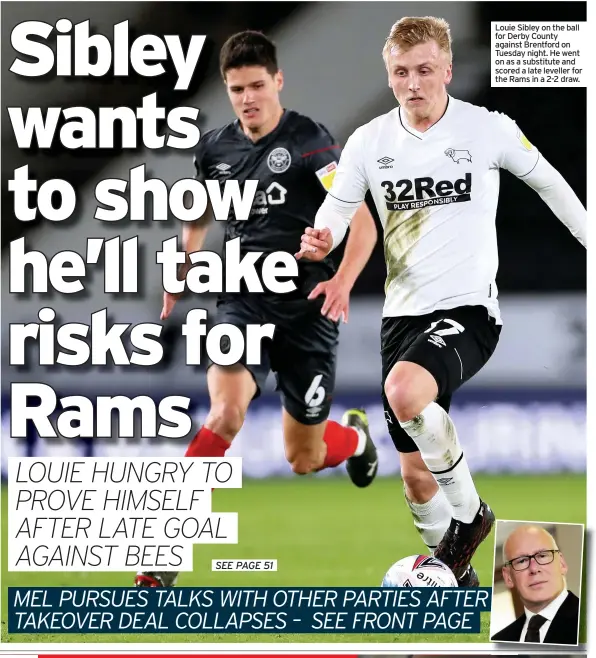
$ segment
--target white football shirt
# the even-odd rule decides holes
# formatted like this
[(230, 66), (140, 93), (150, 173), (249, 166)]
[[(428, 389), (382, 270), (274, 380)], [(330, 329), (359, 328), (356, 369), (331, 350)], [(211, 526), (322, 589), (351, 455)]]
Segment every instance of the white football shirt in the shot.
[(425, 132), (419, 132), (408, 125), (405, 114), (399, 107), (357, 129), (346, 144), (329, 194), (336, 199), (359, 206), (370, 189), (384, 229), (384, 250), (387, 267), (386, 294), (383, 316), (423, 315), (437, 310), (469, 305), (484, 305), (497, 322), (501, 323), (495, 281), (498, 265), (497, 237), (495, 223), (499, 189), (499, 169), (504, 168), (522, 179), (533, 171), (540, 157), (538, 150), (528, 142), (513, 120), (502, 114), (449, 97), (446, 111), (441, 119)]

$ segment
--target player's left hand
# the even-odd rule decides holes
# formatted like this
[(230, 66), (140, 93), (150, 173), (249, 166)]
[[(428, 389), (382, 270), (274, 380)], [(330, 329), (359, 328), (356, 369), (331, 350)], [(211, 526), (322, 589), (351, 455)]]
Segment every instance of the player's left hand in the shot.
[(329, 253), (333, 245), (333, 241), (331, 232), (328, 228), (318, 229), (307, 227), (304, 234), (301, 237), (300, 251), (294, 255), (298, 261), (301, 257), (306, 260), (315, 261), (322, 261)]
[(321, 282), (312, 290), (308, 297), (309, 300), (315, 299), (321, 295), (325, 295), (325, 300), (321, 309), (321, 314), (331, 320), (337, 322), (343, 317), (344, 324), (348, 322), (349, 310), (349, 298), (351, 287), (344, 282), (342, 278), (337, 275), (327, 281)]

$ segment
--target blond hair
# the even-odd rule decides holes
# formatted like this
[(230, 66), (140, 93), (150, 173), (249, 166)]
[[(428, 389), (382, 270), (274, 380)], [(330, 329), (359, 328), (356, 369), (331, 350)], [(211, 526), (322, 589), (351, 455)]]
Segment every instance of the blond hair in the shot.
[(419, 44), (434, 40), (442, 51), (448, 55), (450, 64), (452, 60), (450, 25), (442, 18), (428, 16), (426, 17), (403, 17), (393, 25), (385, 43), (382, 53), (383, 58), (386, 63), (393, 48), (406, 51)]

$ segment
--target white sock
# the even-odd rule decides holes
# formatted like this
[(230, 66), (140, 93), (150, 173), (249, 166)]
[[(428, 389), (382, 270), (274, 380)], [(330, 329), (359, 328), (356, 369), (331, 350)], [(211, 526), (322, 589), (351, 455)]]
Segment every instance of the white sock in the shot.
[(449, 416), (437, 403), (433, 402), (424, 409), (420, 415), (409, 421), (400, 424), (417, 446), (423, 460), (439, 485), (452, 509), (453, 517), (468, 524), (475, 518), (480, 506), (480, 500), (458, 439), (456, 430)]
[(420, 534), (422, 539), (431, 552), (438, 546), (449, 526), (452, 516), (452, 509), (440, 487), (436, 494), (428, 501), (424, 503), (415, 503), (409, 500), (404, 491), (406, 502), (412, 514), (415, 526)]
[(355, 451), (352, 456), (358, 457), (363, 454), (366, 444), (367, 439), (366, 435), (363, 431), (359, 429), (354, 427), (353, 429), (357, 432), (358, 436), (358, 442), (357, 447)]

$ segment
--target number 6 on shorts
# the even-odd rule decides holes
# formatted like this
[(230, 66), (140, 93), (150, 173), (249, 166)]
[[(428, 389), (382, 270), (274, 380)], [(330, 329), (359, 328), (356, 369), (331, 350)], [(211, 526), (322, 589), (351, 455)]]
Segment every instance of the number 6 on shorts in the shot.
[(319, 386), (323, 378), (323, 374), (317, 374), (313, 379), (305, 395), (305, 400), (306, 404), (310, 407), (314, 407), (320, 405), (324, 399), (325, 395), (325, 390), (323, 386)]

